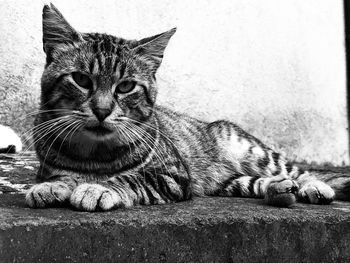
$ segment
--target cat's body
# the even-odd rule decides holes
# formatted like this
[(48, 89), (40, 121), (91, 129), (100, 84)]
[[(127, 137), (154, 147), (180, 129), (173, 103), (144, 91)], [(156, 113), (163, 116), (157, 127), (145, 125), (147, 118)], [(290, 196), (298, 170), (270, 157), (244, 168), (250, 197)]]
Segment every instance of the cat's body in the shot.
[[(34, 135), (37, 154), (41, 163), (37, 178), (45, 182), (30, 189), (25, 199), (30, 207), (42, 207), (62, 204), (68, 202), (78, 209), (91, 211), (103, 210), (140, 204), (159, 204), (187, 200), (193, 195), (202, 196), (209, 195), (255, 197), (264, 197), (271, 186), (277, 183), (282, 193), (292, 199), (296, 196), (302, 201), (321, 204), (331, 202), (336, 194), (330, 186), (287, 162), (283, 157), (229, 121), (205, 122), (155, 105), (157, 91), (155, 74), (161, 62), (164, 50), (174, 30), (138, 41), (130, 41), (103, 34), (84, 34), (76, 32), (53, 5), (44, 7), (43, 15), (44, 47), (47, 57), (47, 63), (42, 79), (42, 94), (41, 109), (36, 118)], [(339, 187), (339, 196), (349, 196)]]

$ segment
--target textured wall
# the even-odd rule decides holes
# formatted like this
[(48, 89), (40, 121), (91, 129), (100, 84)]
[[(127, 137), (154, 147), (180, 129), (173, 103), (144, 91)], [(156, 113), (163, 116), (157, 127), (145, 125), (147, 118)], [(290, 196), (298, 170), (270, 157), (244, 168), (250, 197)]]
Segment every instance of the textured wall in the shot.
[[(284, 152), (293, 159), (338, 164), (349, 163), (346, 112), (344, 40), (342, 0), (263, 0), (242, 0), (200, 1), (164, 0), (144, 1), (140, 0), (96, 1), (53, 1), (66, 17), (68, 21), (80, 31), (96, 31), (105, 32), (129, 38), (139, 38), (162, 32), (175, 26), (179, 29), (169, 44), (163, 63), (158, 75), (160, 89), (159, 94), (159, 103), (210, 120), (221, 118), (231, 119), (265, 142)], [(0, 1), (0, 91), (1, 123), (10, 125), (22, 132), (30, 126), (31, 119), (23, 116), (35, 109), (39, 96), (39, 82), (44, 60), (41, 41), (41, 12), (44, 1)]]

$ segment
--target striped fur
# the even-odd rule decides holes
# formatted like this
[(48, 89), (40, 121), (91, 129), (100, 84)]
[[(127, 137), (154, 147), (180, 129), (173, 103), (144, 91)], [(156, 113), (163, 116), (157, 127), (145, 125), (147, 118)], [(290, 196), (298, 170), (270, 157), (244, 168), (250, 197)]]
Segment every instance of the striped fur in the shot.
[[(29, 190), (26, 197), (27, 204), (32, 207), (45, 207), (69, 203), (77, 209), (89, 211), (105, 210), (136, 205), (162, 204), (187, 200), (194, 196), (233, 196), (263, 198), (271, 184), (290, 180), (299, 187), (297, 194), (300, 201), (322, 204), (331, 202), (336, 196), (347, 200), (350, 195), (349, 186), (344, 188), (337, 184), (336, 193), (330, 186), (287, 162), (283, 157), (229, 121), (204, 122), (156, 105), (157, 88), (155, 74), (161, 62), (165, 48), (175, 29), (140, 41), (123, 39), (104, 34), (81, 33), (73, 29), (52, 4), (43, 8), (43, 41), (47, 62), (42, 78), (42, 88), (41, 105), (35, 121), (34, 134), (35, 147), (41, 166), (38, 172), (38, 179), (45, 182), (36, 185)], [(282, 191), (293, 194), (290, 186)]]

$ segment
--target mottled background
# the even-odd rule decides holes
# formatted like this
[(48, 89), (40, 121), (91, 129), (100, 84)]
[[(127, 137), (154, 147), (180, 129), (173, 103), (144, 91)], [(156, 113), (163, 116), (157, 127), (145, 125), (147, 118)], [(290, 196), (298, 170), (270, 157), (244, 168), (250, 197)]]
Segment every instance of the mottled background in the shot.
[[(233, 120), (254, 135), (296, 160), (337, 165), (349, 164), (346, 107), (346, 88), (343, 8), (341, 0), (219, 0), (186, 0), (121, 0), (98, 1), (71, 0), (67, 1), (53, 1), (74, 27), (81, 31), (99, 31), (129, 38), (140, 38), (163, 32), (177, 25), (178, 30), (170, 42), (159, 75), (159, 103), (207, 120), (222, 118)], [(0, 0), (0, 123), (9, 125), (19, 132), (23, 132), (31, 126), (32, 119), (24, 116), (37, 108), (40, 90), (39, 83), (44, 61), (41, 39), (41, 12), (44, 1), (28, 1), (24, 0), (10, 1)]]

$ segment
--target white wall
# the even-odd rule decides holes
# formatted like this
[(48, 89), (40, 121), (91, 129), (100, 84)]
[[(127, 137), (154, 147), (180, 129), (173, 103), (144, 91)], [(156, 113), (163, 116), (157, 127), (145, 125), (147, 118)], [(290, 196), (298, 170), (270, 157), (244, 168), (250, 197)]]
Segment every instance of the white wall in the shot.
[[(236, 122), (262, 140), (285, 152), (292, 159), (339, 164), (349, 164), (346, 107), (346, 89), (344, 43), (343, 8), (341, 0), (219, 0), (157, 0), (149, 1), (139, 0), (97, 1), (52, 1), (75, 28), (83, 32), (92, 31), (105, 32), (128, 38), (140, 38), (159, 33), (176, 26), (178, 30), (169, 44), (163, 63), (158, 75), (160, 91), (158, 102), (208, 120), (228, 118)], [(39, 80), (44, 60), (41, 41), (41, 12), (44, 1), (2, 1), (0, 3), (0, 98), (6, 98), (0, 105), (8, 110), (0, 115), (3, 122), (16, 126), (16, 119), (29, 108), (33, 109), (39, 95)]]

